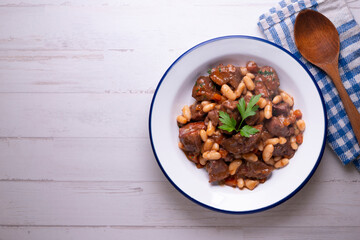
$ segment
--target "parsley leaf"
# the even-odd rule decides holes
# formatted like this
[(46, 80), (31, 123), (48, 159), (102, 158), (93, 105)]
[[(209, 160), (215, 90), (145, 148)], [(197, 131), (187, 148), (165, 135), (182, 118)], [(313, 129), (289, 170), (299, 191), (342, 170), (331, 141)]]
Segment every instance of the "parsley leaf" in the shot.
[(246, 104), (244, 98), (241, 98), (239, 101), (239, 103), (237, 105), (238, 110), (241, 115), (242, 119), (243, 119), (245, 118), (243, 114), (245, 113), (246, 108)]
[(218, 127), (221, 129), (229, 132), (231, 132), (235, 130), (236, 132), (240, 132), (241, 135), (245, 137), (249, 137), (254, 134), (258, 132), (259, 132), (259, 130), (250, 126), (247, 125), (243, 126), (243, 123), (246, 118), (255, 115), (257, 110), (258, 110), (258, 106), (256, 104), (260, 98), (262, 94), (258, 94), (260, 95), (252, 96), (247, 106), (244, 98), (240, 99), (238, 105), (237, 103), (237, 108), (242, 118), (242, 119), (237, 129), (236, 127), (237, 123), (235, 119), (230, 117), (228, 114), (222, 111), (219, 112), (219, 116), (220, 116), (219, 120), (224, 124)]
[(212, 70), (213, 69), (208, 69), (207, 73), (210, 75)]
[(248, 125), (245, 125), (245, 126), (241, 128), (240, 133), (242, 136), (246, 137), (250, 137), (250, 135), (252, 135), (258, 132), (259, 132), (259, 130)]
[(219, 129), (225, 130), (229, 132), (233, 132), (231, 131), (236, 130), (236, 120), (233, 118), (232, 118), (226, 113), (222, 111), (220, 111), (219, 114), (220, 118), (218, 119), (224, 124), (218, 127), (221, 128)]
[(241, 99), (237, 105), (237, 107), (241, 115), (243, 121), (245, 118), (255, 115), (258, 108), (258, 107), (259, 106), (255, 105), (258, 101), (260, 99), (261, 95), (259, 94), (260, 95), (252, 96), (249, 102), (245, 108), (245, 104), (246, 105), (244, 98)]

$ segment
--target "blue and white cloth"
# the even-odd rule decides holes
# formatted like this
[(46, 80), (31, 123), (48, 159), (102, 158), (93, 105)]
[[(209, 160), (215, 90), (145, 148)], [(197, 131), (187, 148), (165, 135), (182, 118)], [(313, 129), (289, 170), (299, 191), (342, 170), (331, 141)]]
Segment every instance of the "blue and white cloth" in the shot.
[(326, 16), (332, 21), (340, 35), (340, 45), (339, 68), (341, 78), (345, 88), (356, 107), (360, 112), (360, 28), (354, 19), (344, 0), (282, 0), (277, 6), (270, 9), (268, 13), (261, 15), (259, 19), (258, 25), (265, 35), (267, 39), (287, 49), (303, 62), (314, 76), (325, 100), (328, 122), (327, 139), (329, 144), (336, 153), (344, 165), (352, 162), (360, 172), (360, 149), (340, 98), (336, 89), (330, 78), (321, 70), (304, 59), (299, 52), (294, 42), (294, 25), (297, 14), (302, 10), (307, 8), (315, 10), (320, 12)]

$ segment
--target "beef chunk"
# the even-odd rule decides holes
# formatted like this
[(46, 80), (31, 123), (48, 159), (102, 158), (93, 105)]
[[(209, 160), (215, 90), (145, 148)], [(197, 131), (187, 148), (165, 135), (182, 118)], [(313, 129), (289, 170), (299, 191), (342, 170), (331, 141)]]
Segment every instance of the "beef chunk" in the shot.
[(189, 152), (195, 155), (199, 154), (201, 150), (202, 141), (200, 135), (200, 130), (202, 129), (206, 129), (204, 122), (197, 122), (193, 123), (190, 123), (186, 125), (179, 129), (179, 135), (180, 141), (184, 146), (184, 151)]
[(274, 169), (272, 166), (269, 166), (264, 163), (260, 161), (255, 161), (257, 162), (246, 162), (241, 165), (238, 169), (236, 174), (238, 177), (244, 177), (260, 179), (266, 179), (271, 173)]
[(206, 170), (208, 171), (209, 177), (209, 182), (213, 182), (222, 180), (229, 176), (228, 167), (228, 166), (222, 159), (218, 160), (208, 161), (206, 165)]
[(196, 121), (203, 121), (205, 118), (206, 113), (202, 111), (202, 107), (200, 103), (198, 102), (195, 103), (190, 106), (191, 116), (191, 120)]
[(235, 119), (237, 122), (241, 120), (241, 117), (239, 111), (237, 110), (237, 106), (238, 102), (237, 101), (233, 101), (227, 100), (223, 102), (220, 108), (220, 112), (221, 111), (228, 113), (230, 117)]
[(253, 61), (249, 61), (248, 63), (247, 61), (246, 67), (249, 72), (254, 73), (258, 73), (259, 69), (257, 64)]
[(225, 137), (224, 134), (223, 134), (219, 131), (215, 131), (213, 135), (211, 137), (212, 140), (217, 143), (220, 144)]
[(233, 88), (237, 88), (237, 87), (241, 80), (241, 74), (239, 69), (234, 66), (230, 64), (226, 66), (225, 66), (221, 64), (215, 68), (211, 69), (211, 73), (210, 76), (211, 80), (215, 82), (216, 84), (221, 86), (221, 85), (229, 83)]
[(295, 153), (295, 151), (296, 150), (292, 149), (289, 139), (285, 144), (278, 144), (274, 146), (274, 150), (273, 155), (275, 157), (279, 156), (283, 157), (292, 158)]
[(261, 140), (264, 142), (269, 139), (273, 137), (273, 135), (269, 133), (266, 129), (264, 129), (261, 134)]
[(219, 110), (215, 109), (213, 110), (211, 110), (208, 114), (205, 120), (205, 122), (206, 126), (208, 122), (211, 121), (214, 126), (217, 126), (219, 123)]
[(229, 153), (229, 152), (222, 148), (220, 148), (219, 153), (221, 154), (222, 158), (225, 162), (231, 162), (235, 159), (234, 158), (233, 154)]
[(293, 134), (294, 134), (294, 128), (290, 126), (284, 126), (283, 122), (281, 121), (279, 117), (273, 116), (273, 117), (265, 122), (265, 127), (268, 131), (271, 134), (277, 136), (287, 137)]
[(259, 69), (257, 76), (256, 74), (255, 83), (255, 93), (257, 94), (261, 94), (265, 97), (271, 97), (276, 95), (278, 91), (278, 86), (279, 88), (280, 84), (278, 76), (276, 72), (272, 67), (268, 66), (265, 66)]
[(198, 78), (193, 88), (192, 93), (192, 97), (194, 97), (197, 101), (210, 100), (216, 99), (215, 94), (219, 94), (214, 84), (210, 79), (211, 78), (207, 77), (202, 76)]
[(222, 159), (226, 162), (232, 162), (234, 160), (234, 156), (231, 154), (229, 153)]
[(236, 109), (237, 109), (237, 107), (238, 101), (235, 101), (227, 100), (223, 102), (222, 105), (223, 107), (227, 109), (232, 111)]
[(231, 153), (235, 155), (246, 153), (248, 153), (252, 151), (256, 148), (261, 136), (261, 132), (263, 127), (262, 125), (258, 125), (254, 127), (259, 130), (259, 132), (250, 136), (249, 138), (241, 136), (240, 132), (236, 134), (229, 138), (223, 140), (221, 144), (224, 148), (226, 150)]
[(265, 98), (269, 98), (269, 94), (268, 90), (265, 85), (263, 81), (257, 80), (255, 77), (255, 93), (256, 95), (260, 94)]
[(290, 112), (290, 107), (287, 103), (283, 102), (280, 103), (272, 106), (273, 114), (275, 116), (283, 115), (284, 116), (288, 116)]

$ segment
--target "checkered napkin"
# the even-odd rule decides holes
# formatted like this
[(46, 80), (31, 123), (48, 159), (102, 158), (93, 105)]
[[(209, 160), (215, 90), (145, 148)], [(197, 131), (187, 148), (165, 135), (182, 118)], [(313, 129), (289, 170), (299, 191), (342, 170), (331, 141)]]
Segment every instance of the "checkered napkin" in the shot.
[(320, 12), (326, 16), (332, 21), (340, 35), (340, 45), (339, 68), (341, 79), (351, 99), (360, 112), (360, 27), (355, 21), (344, 0), (282, 0), (277, 6), (270, 9), (268, 13), (261, 15), (259, 19), (258, 25), (265, 35), (267, 39), (287, 49), (303, 62), (314, 76), (325, 100), (328, 122), (327, 139), (329, 144), (336, 153), (344, 165), (352, 162), (360, 172), (360, 149), (346, 113), (336, 89), (330, 78), (321, 70), (305, 60), (301, 55), (296, 47), (294, 40), (294, 24), (297, 13), (305, 8), (309, 8)]

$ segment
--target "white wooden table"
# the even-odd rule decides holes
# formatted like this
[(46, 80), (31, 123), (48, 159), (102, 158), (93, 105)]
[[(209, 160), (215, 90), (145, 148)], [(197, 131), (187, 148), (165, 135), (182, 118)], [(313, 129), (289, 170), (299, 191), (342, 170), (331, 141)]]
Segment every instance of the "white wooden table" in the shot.
[[(161, 172), (154, 158), (149, 142), (147, 125), (150, 102), (157, 83), (168, 66), (183, 52), (198, 43), (217, 36), (236, 34), (243, 34), (263, 37), (256, 24), (258, 16), (274, 5), (279, 0), (176, 0), (172, 1), (108, 0), (91, 1), (55, 0), (0, 0), (0, 240), (37, 239), (111, 239), (263, 239), (360, 239), (360, 175), (352, 165), (344, 167), (328, 147), (319, 168), (309, 183), (295, 196), (283, 204), (268, 211), (250, 215), (227, 215), (205, 209), (191, 202), (174, 189)], [(360, 0), (347, 0), (356, 19), (360, 23)]]

